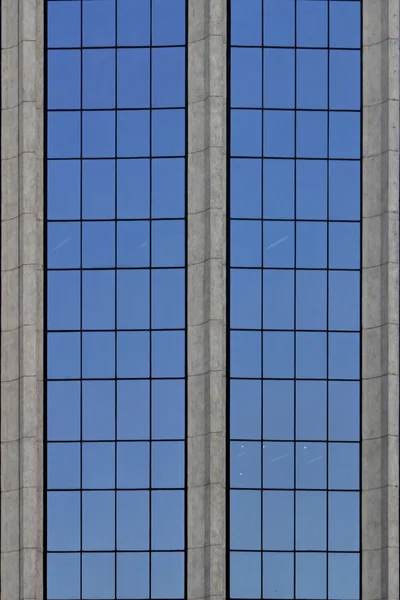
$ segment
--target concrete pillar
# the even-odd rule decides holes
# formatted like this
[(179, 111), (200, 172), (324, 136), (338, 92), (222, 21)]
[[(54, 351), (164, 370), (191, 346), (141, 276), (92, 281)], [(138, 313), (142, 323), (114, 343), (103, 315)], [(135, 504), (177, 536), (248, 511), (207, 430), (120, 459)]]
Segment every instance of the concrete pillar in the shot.
[(43, 0), (2, 0), (1, 5), (1, 459), (1, 600), (41, 600), (43, 596), (43, 371), (43, 90), (43, 35), (44, 31)]
[(188, 457), (188, 509), (187, 590), (189, 599), (226, 598), (226, 484), (226, 372), (226, 92), (226, 0), (188, 0), (188, 263)]
[(399, 32), (400, 0), (363, 0), (363, 296), (362, 301), (363, 339), (362, 366), (363, 370), (362, 445), (362, 600), (397, 600), (399, 596), (399, 132)]

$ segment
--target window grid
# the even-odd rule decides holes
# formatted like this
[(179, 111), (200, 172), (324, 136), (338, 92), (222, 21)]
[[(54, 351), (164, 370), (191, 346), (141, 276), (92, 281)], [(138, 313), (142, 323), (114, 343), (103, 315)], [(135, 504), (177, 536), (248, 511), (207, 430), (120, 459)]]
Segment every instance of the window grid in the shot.
[[(230, 158), (228, 162), (228, 222), (230, 229), (228, 236), (228, 337), (227, 341), (228, 353), (228, 378), (227, 385), (230, 447), (228, 462), (228, 532), (227, 537), (228, 551), (228, 596), (233, 599), (243, 600), (247, 598), (281, 599), (294, 598), (301, 600), (311, 598), (318, 600), (359, 598), (361, 582), (358, 582), (356, 595), (336, 595), (338, 587), (332, 586), (341, 563), (335, 563), (335, 555), (339, 561), (347, 556), (352, 556), (356, 562), (352, 563), (355, 571), (359, 570), (360, 551), (359, 536), (355, 548), (338, 547), (338, 541), (333, 535), (331, 518), (335, 518), (335, 511), (343, 498), (345, 502), (358, 507), (353, 518), (359, 520), (360, 500), (360, 477), (359, 458), (360, 436), (359, 414), (360, 408), (360, 374), (359, 367), (353, 375), (341, 376), (333, 376), (332, 365), (330, 361), (335, 335), (355, 335), (358, 341), (354, 346), (352, 353), (359, 364), (360, 344), (359, 338), (360, 328), (360, 314), (357, 323), (350, 328), (331, 323), (330, 314), (330, 302), (337, 303), (337, 299), (332, 301), (330, 294), (330, 280), (336, 272), (339, 276), (346, 274), (358, 274), (360, 270), (359, 258), (356, 264), (335, 266), (330, 259), (330, 229), (334, 223), (340, 225), (346, 223), (360, 226), (359, 214), (352, 219), (342, 215), (333, 217), (330, 208), (330, 193), (331, 165), (347, 163), (359, 164), (361, 155), (349, 156), (343, 153), (332, 157), (331, 138), (330, 114), (349, 114), (360, 115), (360, 105), (355, 108), (342, 108), (332, 107), (330, 101), (331, 94), (330, 85), (330, 58), (332, 52), (360, 52), (357, 44), (350, 46), (343, 44), (339, 47), (335, 44), (331, 45), (330, 33), (331, 29), (330, 16), (333, 5), (343, 3), (343, 6), (351, 3), (359, 9), (361, 3), (357, 0), (335, 0), (314, 2), (313, 5), (327, 6), (327, 45), (309, 45), (297, 42), (298, 26), (297, 18), (299, 6), (307, 4), (306, 0), (295, 0), (291, 2), (284, 2), (285, 6), (294, 5), (294, 45), (283, 43), (279, 45), (267, 43), (265, 29), (265, 7), (269, 4), (269, 0), (253, 1), (247, 6), (249, 12), (257, 7), (257, 14), (261, 22), (261, 43), (252, 44), (249, 40), (238, 44), (235, 38), (234, 23), (235, 17), (240, 21), (238, 5), (243, 4), (240, 0), (229, 0), (228, 48), (228, 85), (230, 90), (228, 100), (229, 111), (228, 118), (228, 150)], [(265, 204), (265, 170), (262, 165), (257, 172), (255, 167), (251, 172), (260, 184), (255, 185), (261, 198), (257, 216), (250, 215), (244, 211), (239, 215), (238, 211), (243, 208), (238, 195), (242, 194), (242, 202), (247, 202), (246, 193), (251, 200), (250, 175), (243, 175), (248, 186), (244, 185), (239, 192), (235, 192), (238, 180), (232, 178), (240, 160), (255, 164), (277, 161), (286, 161), (292, 165), (294, 176), (293, 215), (275, 217), (264, 212)], [(327, 68), (327, 81), (326, 108), (307, 108), (298, 106), (298, 60), (299, 50), (304, 51), (322, 50), (326, 52)], [(268, 49), (284, 51), (292, 48), (294, 56), (293, 80), (294, 84), (293, 105), (289, 107), (276, 106), (266, 106), (265, 97), (265, 57)], [(326, 216), (302, 217), (298, 215), (296, 186), (297, 186), (297, 165), (314, 162), (323, 161), (326, 166)], [(304, 328), (298, 320), (298, 274), (316, 273), (324, 274), (326, 290), (325, 301), (325, 327), (310, 327)], [(238, 97), (233, 90), (235, 85), (233, 69), (233, 52), (239, 52), (247, 49), (260, 50), (261, 92), (257, 87), (260, 104), (253, 106), (246, 104), (235, 104), (234, 97)], [(264, 278), (266, 272), (287, 273), (293, 274), (292, 289), (293, 311), (291, 324), (282, 325), (265, 324), (265, 295), (269, 291)], [(298, 432), (298, 424), (301, 396), (297, 399), (297, 391), (302, 384), (324, 384), (325, 392), (325, 436), (305, 437)], [(304, 542), (297, 540), (299, 522), (298, 510), (305, 498), (304, 494), (313, 494), (315, 498), (324, 499), (325, 508), (324, 513), (325, 541), (317, 548), (310, 546), (300, 547), (300, 542), (304, 546)], [(266, 420), (271, 414), (264, 414), (264, 410), (268, 405), (268, 389), (265, 384), (286, 384), (293, 383), (292, 396), (293, 401), (292, 412), (286, 414), (286, 421), (293, 416), (292, 430), (284, 436), (278, 434), (271, 436), (271, 430), (265, 430)], [(297, 257), (298, 246), (298, 223), (326, 223), (325, 239), (326, 243), (326, 264), (317, 266), (300, 264)], [(290, 498), (291, 516), (290, 534), (283, 530), (281, 536), (292, 537), (292, 542), (283, 542), (283, 547), (272, 546), (268, 542), (268, 535), (265, 531), (264, 517), (268, 519), (266, 498), (272, 494), (283, 494)], [(322, 156), (302, 155), (298, 150), (298, 114), (317, 113), (326, 115), (326, 150)], [(265, 262), (265, 223), (293, 223), (292, 233), (294, 240), (290, 265), (286, 264), (272, 265)], [(265, 115), (272, 112), (293, 113), (293, 150), (283, 154), (265, 151)], [(299, 334), (325, 334), (325, 376), (311, 375), (300, 375), (298, 365), (299, 353), (298, 344), (300, 340), (300, 349), (304, 351)], [(279, 332), (293, 338), (288, 343), (293, 354), (293, 365), (289, 374), (266, 373), (265, 362), (271, 355), (265, 355), (266, 347), (265, 334)], [(353, 386), (352, 393), (358, 416), (358, 425), (351, 438), (343, 425), (343, 432), (333, 431), (334, 417), (334, 400), (338, 393), (334, 386)], [(290, 448), (292, 465), (289, 471), (292, 475), (292, 483), (281, 485), (270, 483), (266, 474), (264, 449), (278, 444), (286, 447), (281, 454)], [(308, 486), (300, 482), (301, 474), (300, 469), (301, 454), (300, 450), (305, 443), (310, 447), (319, 444), (323, 450), (321, 458), (325, 461), (324, 483)], [(333, 470), (329, 460), (335, 460), (335, 449), (353, 448), (357, 456), (358, 475), (356, 484), (340, 485), (333, 481)], [(232, 120), (238, 113), (247, 114), (259, 114), (257, 125), (262, 133), (258, 142), (244, 152), (240, 144), (234, 139), (240, 137), (240, 125), (235, 129)], [(301, 560), (302, 554), (306, 561), (312, 554), (325, 562), (324, 587), (319, 586), (319, 593), (310, 591), (304, 595), (304, 583), (301, 579), (305, 572)], [(241, 273), (254, 273), (253, 282), (258, 277), (256, 287), (249, 288), (254, 297), (255, 289), (260, 296), (260, 303), (251, 300), (247, 310), (254, 313), (259, 312), (253, 322), (247, 314), (248, 325), (241, 325), (237, 323), (243, 315), (245, 301), (239, 306), (238, 295), (244, 287), (244, 279), (236, 275)], [(261, 249), (261, 256), (256, 259), (256, 249), (242, 265), (236, 260), (245, 249), (246, 243), (250, 244), (251, 234), (255, 235), (256, 229), (240, 230), (231, 230), (235, 225), (244, 223), (261, 224), (256, 234), (258, 242), (253, 246)], [(245, 464), (252, 473), (250, 477), (255, 484), (248, 483), (244, 485), (238, 482), (239, 461), (237, 457), (246, 453), (251, 455)], [(284, 569), (286, 579), (290, 579), (291, 583), (286, 588), (272, 570)], [(252, 373), (238, 372), (241, 361), (249, 365), (252, 361), (257, 363)], [(250, 432), (250, 421), (245, 420), (245, 410), (252, 413), (252, 433), (248, 435), (241, 435), (241, 431)], [(311, 565), (317, 570), (316, 563), (309, 563), (308, 574), (310, 579), (316, 578), (316, 574)], [(247, 332), (253, 336), (253, 341), (243, 336), (235, 341), (234, 334)], [(244, 357), (246, 344), (250, 344), (249, 354), (251, 357), (247, 362)], [(277, 554), (288, 559), (286, 563), (275, 561)], [(238, 546), (236, 540), (240, 538), (246, 540), (247, 546)], [(250, 492), (254, 493), (252, 499), (247, 495), (247, 504), (243, 497)], [(282, 457), (276, 449), (275, 460), (279, 461)], [(236, 86), (240, 87), (239, 80), (243, 86), (243, 80), (237, 79)], [(244, 529), (251, 530), (252, 534), (245, 535)], [(242, 585), (238, 584), (239, 579), (248, 581)], [(258, 391), (254, 391), (256, 384), (260, 384)], [(360, 193), (355, 198), (360, 204)], [(244, 494), (240, 503), (238, 494)], [(359, 530), (359, 521), (354, 527)], [(276, 398), (280, 398), (276, 387)], [(250, 556), (249, 563), (244, 556)], [(346, 419), (346, 414), (342, 413), (342, 418)], [(252, 74), (249, 74), (250, 87)], [(361, 293), (359, 284), (357, 294)], [(295, 504), (301, 499), (299, 507)], [(272, 538), (276, 541), (276, 532)], [(254, 387), (246, 387), (247, 383)], [(296, 571), (300, 568), (300, 576)], [(239, 420), (245, 421), (244, 426)], [(346, 388), (342, 387), (339, 393)], [(252, 518), (255, 512), (257, 517)], [(269, 528), (272, 522), (268, 521)], [(256, 531), (260, 532), (257, 538)], [(297, 588), (300, 580), (300, 589)]]
[[(119, 22), (121, 6), (127, 8), (126, 0), (110, 0), (106, 8), (113, 7), (114, 39), (104, 45), (84, 43), (90, 22), (97, 34), (110, 29), (100, 6), (106, 3), (94, 0), (48, 0), (46, 7), (47, 33), (47, 138), (46, 281), (47, 357), (46, 426), (46, 589), (47, 600), (185, 598), (186, 498), (186, 159), (186, 0), (166, 0), (174, 8), (178, 33), (184, 43), (154, 43), (155, 10), (163, 10), (159, 0), (140, 1), (148, 7), (149, 44), (120, 43)], [(120, 50), (139, 51), (148, 50), (149, 74), (147, 89), (148, 101), (142, 106), (120, 106), (119, 89), (126, 81), (119, 78)], [(154, 50), (162, 51), (181, 50), (182, 68), (173, 74), (184, 91), (180, 105), (157, 106), (153, 84), (159, 84), (153, 70)], [(85, 59), (96, 51), (113, 53), (113, 107), (102, 106), (101, 89), (89, 108), (85, 99)], [(58, 83), (52, 61), (79, 53), (79, 106), (68, 105), (68, 93), (58, 100), (55, 91)], [(119, 121), (121, 114), (130, 115), (140, 113), (149, 126), (139, 152), (121, 151), (120, 142), (129, 135)], [(174, 168), (181, 181), (182, 204), (155, 207), (161, 193), (160, 184), (169, 166)], [(93, 181), (101, 174), (99, 160), (110, 174), (108, 198), (113, 198), (113, 210), (96, 205), (88, 210), (88, 200), (102, 188)], [(84, 118), (96, 119), (108, 114), (113, 122), (97, 121), (97, 132), (107, 133), (107, 127), (113, 127), (107, 147), (91, 143), (91, 151), (84, 145), (92, 134)], [(126, 198), (120, 199), (120, 191), (134, 201), (132, 183), (145, 199), (144, 213), (126, 215)], [(60, 46), (55, 38), (58, 26), (55, 14), (70, 18), (61, 25), (73, 39), (79, 26), (79, 40)], [(174, 288), (179, 309), (161, 310), (160, 290)], [(137, 259), (128, 243), (144, 234), (146, 251)], [(176, 360), (162, 370), (167, 345), (173, 339), (176, 347)], [(123, 181), (130, 167), (147, 174), (146, 186), (136, 180)], [(140, 316), (135, 320), (129, 310), (128, 293), (142, 296), (142, 305), (131, 305)], [(57, 295), (60, 282), (73, 300), (57, 308)], [(178, 118), (175, 147), (168, 133), (174, 116)], [(68, 184), (68, 201), (60, 212), (63, 182)], [(58, 123), (52, 118), (77, 116), (80, 122)], [(162, 512), (170, 510), (172, 525), (164, 529)], [(170, 241), (178, 239), (174, 253), (163, 253)], [(54, 253), (75, 244), (62, 258), (54, 258)], [(166, 401), (174, 414), (162, 421)], [(70, 534), (67, 530), (73, 514), (78, 520)], [(97, 25), (90, 21), (89, 10), (96, 10)], [(60, 509), (65, 511), (66, 524), (62, 530)], [(107, 76), (97, 72), (93, 86)], [(64, 181), (58, 177), (57, 164), (64, 170)], [(135, 225), (142, 228), (124, 232), (123, 227)], [(70, 213), (78, 186), (78, 202)], [(87, 173), (92, 165), (97, 166), (95, 175)], [(136, 78), (136, 87), (147, 86)], [(98, 295), (91, 289), (96, 281)], [(133, 368), (128, 359), (139, 365)]]

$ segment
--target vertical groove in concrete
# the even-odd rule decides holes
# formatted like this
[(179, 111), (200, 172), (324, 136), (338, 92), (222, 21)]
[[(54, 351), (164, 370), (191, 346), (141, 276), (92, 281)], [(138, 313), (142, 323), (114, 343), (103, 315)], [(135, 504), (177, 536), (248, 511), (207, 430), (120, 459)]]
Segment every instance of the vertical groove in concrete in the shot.
[(188, 493), (187, 503), (188, 509), (187, 591), (189, 599), (226, 598), (225, 554), (226, 510), (225, 504), (226, 452), (226, 393), (226, 294), (225, 290), (226, 246), (226, 0), (188, 0), (188, 255), (187, 259), (188, 277)]
[(1, 0), (1, 249), (1, 600), (41, 600), (43, 596), (43, 402), (43, 178), (43, 35), (44, 31), (43, 0)]
[(362, 367), (363, 371), (362, 468), (362, 600), (397, 600), (399, 596), (399, 132), (399, 34), (400, 0), (364, 0), (363, 5), (363, 296), (362, 303), (363, 337)]

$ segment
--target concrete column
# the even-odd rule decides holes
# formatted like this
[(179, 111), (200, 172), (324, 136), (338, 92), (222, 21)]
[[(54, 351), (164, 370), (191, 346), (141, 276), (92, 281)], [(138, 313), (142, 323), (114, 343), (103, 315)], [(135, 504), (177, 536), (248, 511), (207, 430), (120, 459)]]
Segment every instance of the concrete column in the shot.
[(43, 596), (43, 362), (43, 64), (43, 0), (2, 0), (1, 7), (1, 463), (1, 600), (41, 600)]
[(226, 53), (226, 0), (188, 0), (188, 257), (188, 465), (188, 521), (187, 590), (189, 599), (226, 598), (226, 550), (225, 546), (226, 526), (226, 330)]
[(363, 0), (363, 297), (362, 302), (363, 334), (362, 480), (362, 600), (397, 600), (399, 596), (399, 133), (399, 32), (400, 0)]

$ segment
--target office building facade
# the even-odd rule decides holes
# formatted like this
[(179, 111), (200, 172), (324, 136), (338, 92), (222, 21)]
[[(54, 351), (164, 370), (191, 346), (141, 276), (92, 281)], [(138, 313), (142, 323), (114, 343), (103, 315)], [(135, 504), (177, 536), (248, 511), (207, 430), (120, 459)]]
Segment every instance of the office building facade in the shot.
[(1, 600), (244, 599), (284, 600), (399, 600), (399, 48), (400, 2), (392, 0), (2, 0), (1, 19)]

